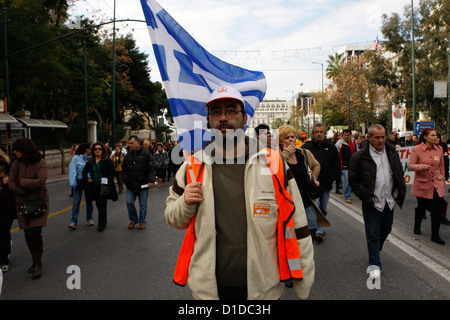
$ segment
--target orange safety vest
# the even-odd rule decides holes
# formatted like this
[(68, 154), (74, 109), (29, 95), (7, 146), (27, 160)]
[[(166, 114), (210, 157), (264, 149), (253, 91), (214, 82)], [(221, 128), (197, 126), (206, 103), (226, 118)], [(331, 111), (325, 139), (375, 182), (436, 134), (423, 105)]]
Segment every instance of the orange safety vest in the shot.
[[(277, 234), (278, 252), (278, 259), (280, 274), (280, 281), (285, 281), (291, 279), (298, 280), (302, 280), (303, 276), (300, 260), (300, 253), (292, 217), (295, 211), (295, 206), (291, 196), (286, 189), (287, 181), (285, 175), (284, 162), (279, 153), (271, 149), (265, 148), (270, 153), (265, 157), (271, 170), (278, 208)], [(181, 286), (185, 286), (187, 279), (191, 257), (194, 249), (195, 235), (195, 226), (196, 214), (191, 221), (187, 230), (185, 236), (178, 258), (173, 279), (174, 283)], [(199, 161), (190, 155), (190, 162), (197, 182), (202, 182), (204, 164)], [(186, 176), (187, 185), (193, 181), (188, 173)]]

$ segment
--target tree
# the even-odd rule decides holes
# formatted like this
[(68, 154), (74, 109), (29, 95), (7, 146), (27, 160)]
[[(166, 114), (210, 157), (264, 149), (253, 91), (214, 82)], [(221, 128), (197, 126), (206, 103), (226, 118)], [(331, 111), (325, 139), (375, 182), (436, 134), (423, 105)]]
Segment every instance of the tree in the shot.
[[(415, 32), (416, 84), (417, 92), (416, 99), (417, 111), (425, 112), (437, 125), (438, 131), (444, 131), (447, 125), (446, 113), (441, 111), (447, 109), (447, 101), (435, 99), (433, 95), (434, 81), (446, 79), (447, 75), (447, 59), (448, 37), (450, 33), (450, 5), (448, 0), (425, 0), (420, 2), (419, 9), (415, 8), (414, 27)], [(396, 88), (391, 87), (392, 98), (394, 102), (406, 104), (407, 110), (412, 110), (412, 57), (411, 50), (412, 46), (411, 31), (411, 5), (406, 5), (403, 18), (399, 14), (383, 15), (381, 31), (387, 40), (384, 44), (385, 48), (396, 55), (394, 69)], [(409, 113), (408, 121), (412, 117), (412, 113)]]
[(329, 79), (333, 79), (340, 74), (341, 67), (345, 62), (345, 58), (343, 54), (344, 53), (339, 54), (336, 52), (334, 56), (330, 55), (328, 56), (330, 60), (327, 60), (328, 65), (326, 69), (326, 77)]

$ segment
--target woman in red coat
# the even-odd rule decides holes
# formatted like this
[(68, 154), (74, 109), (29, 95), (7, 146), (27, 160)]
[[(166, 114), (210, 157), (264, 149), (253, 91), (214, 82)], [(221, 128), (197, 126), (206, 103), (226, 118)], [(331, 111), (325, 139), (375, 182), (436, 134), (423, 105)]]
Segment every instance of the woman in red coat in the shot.
[(428, 128), (423, 130), (419, 138), (418, 143), (412, 150), (408, 166), (410, 170), (415, 171), (415, 175), (412, 188), (411, 193), (417, 197), (418, 206), (415, 210), (415, 215), (414, 234), (421, 234), (420, 230), (422, 218), (427, 208), (431, 208), (431, 225), (432, 233), (431, 240), (439, 244), (446, 244), (440, 237), (439, 232), (441, 217), (442, 199), (445, 195), (445, 176), (443, 152), (441, 147), (437, 143), (438, 141), (437, 130)]
[(7, 183), (9, 188), (15, 195), (16, 212), (18, 212), (19, 203), (22, 198), (34, 198), (45, 197), (46, 207), (46, 213), (38, 218), (28, 219), (19, 214), (17, 216), (19, 227), (24, 230), (26, 242), (32, 256), (33, 264), (27, 271), (32, 274), (33, 279), (41, 278), (43, 244), (42, 233), (42, 227), (46, 225), (49, 209), (49, 197), (46, 184), (47, 176), (47, 168), (46, 163), (41, 154), (32, 140), (25, 138), (20, 138), (12, 144), (13, 151), (17, 159), (13, 164), (10, 170)]

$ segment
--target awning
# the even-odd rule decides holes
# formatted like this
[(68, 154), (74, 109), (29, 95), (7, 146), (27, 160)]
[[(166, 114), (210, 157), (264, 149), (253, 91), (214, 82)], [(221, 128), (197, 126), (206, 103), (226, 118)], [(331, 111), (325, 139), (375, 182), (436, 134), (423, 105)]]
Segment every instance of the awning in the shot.
[(12, 116), (7, 113), (0, 113), (0, 123), (4, 123), (9, 124), (14, 123), (18, 123), (18, 121)]
[(68, 126), (64, 123), (60, 121), (56, 120), (35, 119), (31, 119), (15, 118), (19, 121), (26, 127), (33, 128), (68, 128)]

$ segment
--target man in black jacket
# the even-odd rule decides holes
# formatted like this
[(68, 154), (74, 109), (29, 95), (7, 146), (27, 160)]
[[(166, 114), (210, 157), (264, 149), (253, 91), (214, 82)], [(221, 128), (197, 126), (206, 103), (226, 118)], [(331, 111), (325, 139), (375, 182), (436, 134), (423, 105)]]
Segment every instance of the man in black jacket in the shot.
[[(153, 157), (150, 152), (142, 147), (137, 136), (131, 136), (128, 141), (129, 151), (124, 158), (122, 168), (122, 172), (124, 184), (127, 186), (126, 201), (130, 222), (127, 229), (132, 229), (139, 222), (139, 229), (144, 229), (146, 225), (148, 191), (154, 186), (156, 172), (153, 166)], [(135, 205), (135, 203), (137, 196), (139, 199), (139, 205), (140, 211), (138, 217)]]
[[(309, 149), (319, 163), (321, 168), (318, 179), (320, 186), (321, 195), (316, 200), (316, 204), (325, 216), (328, 214), (327, 209), (331, 190), (332, 190), (333, 181), (337, 179), (340, 171), (340, 163), (337, 150), (333, 144), (326, 141), (325, 137), (327, 132), (324, 123), (316, 123), (313, 128), (313, 140), (303, 144), (302, 148)], [(320, 227), (316, 229), (315, 241), (322, 242), (323, 229)]]
[(349, 168), (349, 181), (352, 189), (355, 195), (362, 200), (362, 208), (365, 225), (367, 243), (369, 255), (369, 266), (367, 270), (371, 279), (379, 279), (381, 268), (380, 252), (385, 241), (392, 229), (394, 208), (395, 202), (402, 207), (405, 198), (406, 190), (406, 186), (403, 175), (403, 169), (398, 155), (393, 146), (386, 142), (386, 137), (385, 130), (380, 124), (374, 124), (368, 130), (370, 143), (351, 157)]

